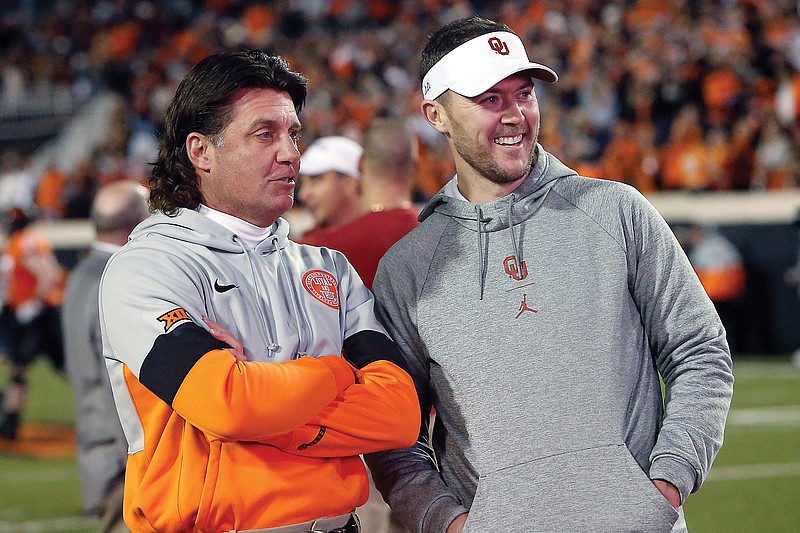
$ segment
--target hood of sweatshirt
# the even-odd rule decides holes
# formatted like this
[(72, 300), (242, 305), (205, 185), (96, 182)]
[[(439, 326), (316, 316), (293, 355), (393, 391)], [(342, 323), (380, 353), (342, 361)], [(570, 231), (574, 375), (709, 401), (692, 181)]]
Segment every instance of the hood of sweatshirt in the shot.
[[(168, 216), (160, 212), (153, 214), (138, 225), (132, 232), (130, 236), (131, 240), (149, 234), (157, 234), (184, 242), (201, 245), (211, 249), (231, 253), (246, 253), (247, 248), (240, 238), (233, 232), (204, 215), (189, 209), (179, 209), (175, 216)], [(273, 223), (272, 232), (260, 243), (256, 246), (255, 251), (261, 253), (267, 253), (285, 248), (288, 243), (289, 225), (286, 220), (279, 218)]]
[(488, 251), (489, 234), (504, 232), (508, 234), (509, 246), (518, 264), (522, 264), (522, 244), (518, 241), (521, 237), (515, 227), (534, 215), (542, 205), (548, 193), (559, 179), (578, 174), (547, 152), (537, 143), (538, 158), (529, 175), (514, 191), (507, 195), (489, 202), (476, 204), (453, 197), (448, 194), (446, 185), (428, 202), (419, 215), (420, 222), (435, 213), (448, 217), (476, 235), (477, 257), (477, 264), (480, 288), (480, 298), (483, 299), (486, 271), (486, 255)]

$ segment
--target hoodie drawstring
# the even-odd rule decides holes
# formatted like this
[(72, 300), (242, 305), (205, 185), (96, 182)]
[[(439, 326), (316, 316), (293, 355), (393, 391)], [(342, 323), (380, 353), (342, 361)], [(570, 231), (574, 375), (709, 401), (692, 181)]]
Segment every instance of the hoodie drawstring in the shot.
[[(275, 340), (276, 334), (274, 324), (267, 317), (264, 313), (262, 305), (258, 305), (258, 307), (262, 322), (266, 325), (269, 342), (267, 356), (272, 359), (281, 348)], [(257, 289), (259, 285), (255, 268), (250, 253), (244, 245), (238, 238), (233, 238), (241, 247), (247, 259), (254, 285)]]
[(480, 205), (475, 206), (477, 217), (477, 232), (479, 253), (478, 256), (478, 270), (480, 293), (480, 300), (483, 299), (485, 284), (486, 268), (486, 261), (483, 241), (481, 224), (483, 220), (483, 214)]
[(295, 283), (292, 282), (289, 269), (284, 260), (283, 253), (277, 243), (278, 240), (276, 236), (273, 240), (278, 256), (279, 262), (286, 278), (290, 293), (290, 298), (294, 312), (298, 335), (298, 347), (294, 358), (302, 357), (307, 355), (307, 341), (306, 330), (304, 327), (305, 322), (301, 320), (299, 304), (299, 298), (296, 291)]
[[(480, 292), (480, 298), (482, 301), (485, 290), (485, 280), (487, 273), (487, 260), (486, 256), (488, 252), (487, 248), (488, 241), (484, 242), (482, 223), (487, 222), (484, 218), (482, 210), (480, 205), (475, 205), (475, 209), (477, 217), (476, 224), (479, 251), (478, 256), (478, 269)], [(512, 194), (508, 198), (507, 209), (507, 216), (509, 229), (511, 233), (511, 238), (515, 260), (517, 265), (522, 265), (521, 249), (514, 228), (512, 217), (512, 209), (516, 199), (516, 195)]]

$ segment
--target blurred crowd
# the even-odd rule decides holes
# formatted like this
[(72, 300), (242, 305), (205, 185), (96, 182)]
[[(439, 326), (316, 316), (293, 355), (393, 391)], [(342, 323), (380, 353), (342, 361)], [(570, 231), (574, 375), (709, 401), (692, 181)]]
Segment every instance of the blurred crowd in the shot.
[(280, 54), (310, 79), (309, 99), (301, 116), (304, 126), (303, 147), (322, 135), (346, 135), (360, 142), (364, 126), (375, 116), (405, 116), (420, 140), (421, 166), (415, 181), (415, 200), (431, 197), (454, 172), (444, 139), (421, 119), (418, 68), (421, 47), (431, 30), (453, 19), (476, 12), (507, 23), (523, 37), (532, 59), (553, 67), (561, 76), (557, 84), (536, 86), (542, 112), (541, 142), (546, 148), (585, 175), (627, 182), (644, 192), (673, 189), (707, 191), (795, 188), (800, 178), (800, 20), (797, 0), (534, 0), (495, 2), (447, 0), (391, 0), (364, 2), (341, 0), (246, 1), (242, 0), (89, 0), (38, 2), (31, 0), (18, 9), (4, 7), (0, 21), (0, 92), (5, 106), (47, 85), (68, 87), (75, 99), (84, 100), (104, 89), (119, 94), (124, 104), (105, 143), (72, 169), (54, 168), (30, 172), (30, 155), (5, 150), (0, 161), (0, 200), (0, 209), (27, 202), (36, 205), (40, 214), (51, 218), (87, 216), (92, 194), (100, 184), (126, 177), (143, 181), (154, 155), (165, 109), (179, 80), (197, 60), (217, 51), (257, 47)]

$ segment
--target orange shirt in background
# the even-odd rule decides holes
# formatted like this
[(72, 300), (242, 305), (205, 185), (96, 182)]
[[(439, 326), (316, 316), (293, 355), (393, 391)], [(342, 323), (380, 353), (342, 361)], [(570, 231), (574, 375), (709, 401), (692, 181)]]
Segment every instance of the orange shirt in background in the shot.
[(51, 246), (42, 236), (27, 227), (11, 235), (3, 255), (3, 275), (6, 287), (6, 303), (13, 311), (31, 300), (39, 300), (46, 305), (57, 306), (61, 304), (66, 275), (64, 269), (58, 264)]

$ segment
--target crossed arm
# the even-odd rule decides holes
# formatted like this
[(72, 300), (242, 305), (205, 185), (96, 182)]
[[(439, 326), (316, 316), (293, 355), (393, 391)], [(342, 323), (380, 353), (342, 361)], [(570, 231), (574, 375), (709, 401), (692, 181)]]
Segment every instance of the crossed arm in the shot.
[[(411, 378), (403, 369), (388, 360), (379, 359), (357, 368), (344, 359), (337, 356), (318, 357), (341, 372), (344, 368), (351, 373), (348, 379), (339, 379), (335, 397), (319, 408), (312, 399), (318, 396), (319, 391), (308, 391), (308, 403), (313, 412), (310, 416), (308, 410), (280, 429), (287, 430), (277, 435), (269, 435), (260, 441), (296, 455), (316, 457), (341, 457), (410, 446), (416, 439), (420, 417), (419, 405)], [(213, 337), (229, 346), (236, 365), (246, 367), (253, 364), (247, 362), (242, 343), (228, 331), (209, 319), (203, 318)], [(271, 366), (287, 363), (267, 363)]]

